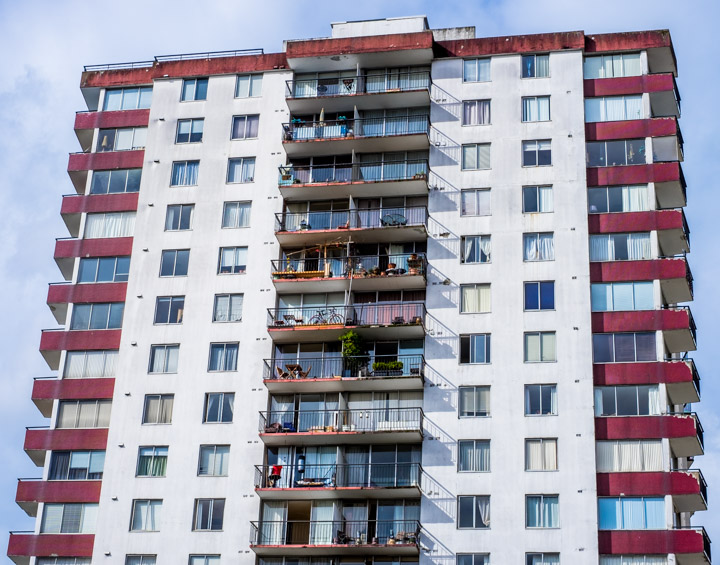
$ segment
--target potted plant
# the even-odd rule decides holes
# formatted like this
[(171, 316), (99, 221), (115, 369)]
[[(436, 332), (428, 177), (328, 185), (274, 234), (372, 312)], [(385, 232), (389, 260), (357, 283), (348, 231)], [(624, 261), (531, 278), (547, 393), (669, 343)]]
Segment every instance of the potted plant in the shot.
[(362, 337), (354, 331), (350, 330), (338, 338), (342, 343), (342, 355), (344, 362), (344, 371), (347, 377), (359, 376), (359, 372), (367, 365), (367, 361), (365, 343)]
[(402, 361), (389, 361), (385, 362), (381, 361), (377, 361), (373, 363), (373, 372), (374, 376), (401, 376), (403, 371), (403, 367), (404, 365)]

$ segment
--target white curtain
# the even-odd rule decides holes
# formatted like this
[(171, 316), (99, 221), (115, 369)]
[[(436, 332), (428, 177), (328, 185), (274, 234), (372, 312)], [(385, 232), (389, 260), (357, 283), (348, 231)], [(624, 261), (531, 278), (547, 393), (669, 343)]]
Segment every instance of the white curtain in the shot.
[(604, 473), (621, 472), (663, 471), (662, 440), (643, 440), (641, 441), (597, 441), (596, 446), (596, 452), (598, 472)]
[(465, 313), (479, 313), (490, 312), (491, 302), (490, 284), (482, 284), (478, 285), (461, 285), (461, 311)]
[(620, 121), (626, 119), (625, 97), (619, 96), (617, 97), (607, 97), (604, 99), (605, 105), (605, 112), (604, 121)]
[(667, 565), (667, 557), (663, 555), (606, 555), (600, 557), (599, 565)]
[(629, 235), (628, 248), (630, 260), (643, 260), (651, 258), (651, 254), (650, 233), (634, 233)]
[(257, 543), (263, 545), (283, 545), (285, 542), (285, 534), (287, 510), (285, 501), (280, 500), (278, 501), (267, 501), (263, 503), (262, 516), (262, 523), (260, 526), (260, 533), (258, 537)]
[(549, 55), (535, 55), (535, 77), (549, 77)]
[(469, 440), (458, 442), (458, 452), (459, 470), (463, 471), (482, 472), (490, 471), (490, 441), (479, 441)]
[(659, 415), (661, 412), (661, 404), (659, 388), (658, 385), (647, 387), (648, 396), (649, 410), (649, 415)]
[(125, 237), (133, 235), (136, 213), (134, 212), (118, 212), (116, 213), (94, 214), (88, 214), (86, 218), (85, 233), (85, 239), (96, 238)]
[(642, 95), (631, 95), (624, 97), (625, 101), (625, 119), (630, 120), (643, 119), (643, 114)]
[(611, 260), (611, 241), (607, 235), (590, 235), (590, 261), (607, 261)]
[(467, 101), (463, 102), (463, 125), (486, 125), (490, 123), (490, 100), (476, 100), (472, 101)]
[(199, 166), (199, 161), (188, 161), (186, 162), (178, 162), (173, 164), (171, 184), (173, 186), (192, 186), (197, 185)]
[(333, 531), (334, 505), (334, 501), (313, 501), (311, 511), (310, 536), (309, 543), (312, 545), (329, 545), (332, 541), (335, 532)]
[[(552, 186), (538, 186), (538, 194), (539, 212), (553, 212), (553, 193)], [(549, 142), (540, 142), (540, 144), (548, 143), (549, 146)], [(541, 144), (540, 149), (545, 148)]]
[(136, 500), (135, 505), (131, 530), (136, 531), (157, 531), (159, 528), (159, 522), (162, 505), (162, 500)]
[(649, 210), (649, 206), (648, 189), (647, 185), (633, 185), (629, 186), (621, 186), (622, 204), (622, 210), (626, 212), (645, 211)]
[(525, 443), (526, 470), (531, 471), (540, 471), (544, 470), (543, 465), (543, 453), (542, 440), (538, 439), (528, 439)]
[(490, 189), (474, 189), (470, 190), (463, 190), (461, 193), (462, 207), (461, 214), (472, 216), (489, 215), (491, 210), (491, 194)]
[(524, 234), (524, 261), (545, 261), (554, 260), (554, 242), (552, 233), (544, 233), (536, 234)]

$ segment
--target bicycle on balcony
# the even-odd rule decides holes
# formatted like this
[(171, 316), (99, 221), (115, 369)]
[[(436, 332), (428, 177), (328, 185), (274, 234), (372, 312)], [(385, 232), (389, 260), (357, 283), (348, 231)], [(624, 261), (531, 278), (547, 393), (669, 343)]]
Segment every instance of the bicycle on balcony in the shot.
[(341, 313), (337, 312), (335, 308), (331, 308), (329, 309), (323, 309), (317, 310), (315, 314), (308, 320), (308, 325), (344, 325), (345, 319)]

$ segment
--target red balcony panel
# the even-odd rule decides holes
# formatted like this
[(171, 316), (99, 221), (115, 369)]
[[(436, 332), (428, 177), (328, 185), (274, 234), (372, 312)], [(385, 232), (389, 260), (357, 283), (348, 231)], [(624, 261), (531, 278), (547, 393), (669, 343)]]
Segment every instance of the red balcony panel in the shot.
[(8, 556), (17, 563), (21, 562), (18, 558), (34, 556), (43, 557), (61, 556), (76, 557), (92, 557), (94, 541), (94, 534), (51, 534), (11, 533), (8, 548)]
[(41, 429), (28, 429), (26, 432), (24, 450), (101, 450), (105, 449), (107, 444), (108, 430), (104, 428), (63, 429), (59, 429), (39, 428)]
[(22, 509), (31, 516), (37, 516), (37, 503), (95, 503), (99, 502), (102, 481), (98, 480), (84, 481), (77, 480), (73, 481), (49, 481), (20, 479), (18, 483), (15, 500)]
[(585, 36), (585, 43), (584, 47), (585, 51), (590, 53), (614, 51), (635, 51), (644, 49), (663, 48), (672, 48), (672, 43), (669, 31), (666, 28), (661, 30), (654, 30), (610, 33), (604, 34), (596, 34)]
[(587, 168), (587, 186), (602, 186), (636, 184), (640, 184), (652, 182), (659, 183), (664, 182), (681, 181), (682, 177), (679, 163), (675, 162), (668, 163), (656, 163), (652, 164), (591, 168)]
[(129, 168), (142, 168), (144, 160), (144, 150), (133, 150), (129, 151), (106, 152), (100, 153), (73, 153), (69, 155), (68, 172), (94, 170), (124, 169)]
[(597, 214), (590, 214), (588, 218), (589, 230), (590, 234), (641, 232), (659, 230), (684, 229), (682, 211), (678, 210), (659, 210), (655, 211)]
[(433, 36), (431, 31), (420, 31), (422, 32), (341, 38), (329, 38), (312, 40), (292, 41), (287, 43), (286, 54), (288, 60), (312, 57), (328, 57), (332, 55), (345, 54), (378, 53), (424, 49), (433, 50)]
[(596, 418), (595, 422), (596, 440), (633, 439), (684, 438), (697, 436), (696, 423), (695, 419), (690, 415), (684, 416), (665, 415), (661, 416), (643, 416)]
[(648, 331), (689, 329), (690, 325), (689, 315), (686, 309), (665, 309), (659, 310), (615, 312), (592, 312), (592, 331), (597, 333)]
[(90, 399), (112, 399), (115, 379), (111, 378), (89, 378), (85, 379), (36, 379), (33, 384), (32, 399), (44, 417), (50, 417), (52, 412), (53, 399), (73, 399), (77, 400)]
[(118, 283), (78, 284), (53, 284), (49, 286), (47, 304), (86, 303), (103, 302), (121, 302), (125, 300), (127, 288), (127, 282), (122, 282)]
[(678, 131), (677, 121), (675, 117), (662, 117), (652, 119), (586, 123), (585, 128), (587, 141), (596, 141), (622, 139), (631, 139), (649, 137), (655, 137), (677, 135)]
[(657, 92), (662, 91), (673, 91), (675, 87), (673, 74), (669, 73), (653, 74), (629, 77), (597, 79), (588, 79), (584, 80), (584, 95), (587, 97), (614, 96), (628, 94)]
[(93, 257), (126, 256), (131, 254), (133, 238), (131, 237), (115, 238), (81, 239), (74, 238), (66, 239), (58, 239), (56, 243), (54, 256), (56, 260), (60, 258)]
[(71, 195), (63, 197), (61, 209), (61, 214), (73, 214), (103, 212), (130, 211), (137, 210), (138, 197), (138, 193), (123, 193), (119, 194), (85, 195)]
[(598, 496), (618, 496), (622, 495), (633, 496), (646, 496), (669, 495), (678, 496), (699, 494), (700, 486), (697, 478), (688, 472), (679, 472), (645, 472), (623, 473), (597, 473), (597, 482)]
[(643, 555), (648, 553), (657, 554), (704, 554), (704, 538), (701, 530), (687, 529), (672, 530), (620, 531), (602, 531), (598, 532), (599, 540), (599, 554), (630, 554)]
[(456, 40), (440, 41), (435, 44), (436, 57), (460, 57), (537, 52), (559, 51), (569, 49), (583, 49), (585, 45), (585, 37), (582, 31), (575, 31), (571, 32), (535, 34), (516, 36), (488, 37)]
[(134, 110), (114, 111), (82, 112), (77, 112), (74, 127), (76, 129), (117, 128), (121, 127), (144, 126), (148, 125), (149, 121), (149, 109), (138, 109)]
[(47, 330), (43, 331), (40, 344), (40, 351), (81, 350), (93, 350), (118, 349), (120, 344), (121, 330), (115, 330), (64, 331), (60, 330)]
[(622, 385), (691, 383), (693, 379), (693, 372), (690, 364), (684, 361), (666, 361), (664, 362), (629, 363), (593, 364), (594, 382), (595, 386), (611, 386)]
[(686, 259), (682, 258), (675, 259), (665, 259), (638, 261), (594, 262), (590, 264), (590, 274), (591, 282), (611, 282), (677, 279), (685, 279), (687, 271)]

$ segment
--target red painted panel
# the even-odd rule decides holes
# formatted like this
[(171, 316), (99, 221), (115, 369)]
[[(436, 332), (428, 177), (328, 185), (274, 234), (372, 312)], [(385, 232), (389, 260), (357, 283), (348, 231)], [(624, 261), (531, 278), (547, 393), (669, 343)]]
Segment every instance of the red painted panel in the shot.
[(678, 133), (677, 121), (675, 117), (664, 117), (642, 120), (634, 120), (607, 122), (585, 123), (586, 141), (624, 139), (632, 139), (648, 137), (654, 137), (674, 135)]
[(658, 230), (683, 229), (682, 211), (678, 210), (662, 210), (656, 211), (598, 214), (590, 214), (588, 218), (589, 230), (590, 234), (615, 233), (642, 232)]
[(92, 557), (94, 538), (94, 534), (10, 534), (7, 556), (38, 556)]
[(574, 32), (553, 33), (513, 36), (489, 37), (473, 39), (442, 41), (436, 44), (435, 57), (463, 57), (512, 53), (557, 51), (572, 49), (583, 49), (585, 42), (583, 31), (572, 31)]
[(592, 312), (592, 331), (596, 333), (607, 332), (623, 332), (690, 329), (688, 310), (684, 309), (677, 310), (659, 310), (616, 312)]
[(91, 257), (126, 256), (131, 254), (133, 237), (125, 237), (122, 238), (75, 239), (77, 238), (65, 239), (60, 239), (56, 241), (54, 258)]
[(120, 344), (121, 330), (115, 330), (68, 331), (56, 330), (43, 330), (40, 345), (40, 351), (81, 350), (93, 350), (118, 349)]
[(587, 168), (587, 182), (588, 186), (600, 186), (634, 184), (638, 184), (652, 182), (661, 182), (680, 181), (681, 177), (679, 163), (674, 162), (670, 163), (660, 163), (611, 167)]
[(149, 109), (136, 109), (136, 110), (88, 112), (77, 112), (74, 127), (76, 130), (83, 129), (108, 128), (139, 126), (146, 126), (149, 122)]
[(672, 47), (671, 39), (669, 29), (657, 30), (598, 34), (585, 37), (585, 52), (593, 52), (636, 50), (663, 47)]
[(697, 436), (695, 419), (691, 416), (678, 416), (667, 415), (661, 416), (612, 417), (595, 419), (596, 440), (635, 439), (647, 439), (693, 437)]
[(633, 496), (682, 495), (700, 494), (700, 485), (697, 478), (689, 473), (683, 472), (637, 472), (635, 473), (597, 473), (597, 480), (598, 496), (618, 496), (622, 495)]
[(130, 151), (104, 152), (98, 153), (73, 153), (69, 155), (68, 171), (101, 170), (135, 168), (142, 168), (144, 159), (144, 150), (132, 150)]
[(30, 429), (26, 430), (24, 450), (37, 450), (41, 451), (50, 450), (104, 450), (107, 445), (108, 429), (92, 428), (94, 429)]
[(686, 259), (682, 258), (672, 259), (663, 259), (639, 261), (626, 261), (594, 262), (590, 263), (590, 274), (591, 282), (609, 282), (677, 279), (686, 277)]
[(49, 399), (112, 399), (115, 380), (114, 378), (87, 378), (85, 379), (39, 379), (34, 381), (32, 395), (32, 400)]
[(666, 91), (673, 91), (675, 87), (673, 75), (669, 73), (654, 74), (631, 77), (596, 79), (588, 79), (584, 80), (584, 95), (587, 97), (608, 96), (639, 93)]
[(594, 384), (600, 386), (664, 383), (675, 383), (692, 382), (693, 378), (692, 369), (688, 363), (681, 361), (670, 361), (668, 362), (626, 363), (598, 364), (593, 364)]
[(47, 304), (72, 303), (115, 302), (121, 302), (125, 300), (127, 288), (127, 283), (124, 282), (120, 283), (76, 284), (55, 284), (49, 286)]
[(133, 193), (108, 194), (90, 195), (68, 195), (63, 197), (61, 209), (61, 214), (127, 211), (137, 210), (138, 196), (138, 192)]
[(681, 554), (704, 553), (703, 534), (698, 531), (689, 529), (680, 530), (616, 531), (599, 531), (599, 554), (646, 554), (651, 547), (651, 554), (663, 554), (672, 553)]
[(65, 481), (19, 480), (16, 495), (16, 502), (83, 503), (90, 503), (99, 502), (102, 481), (98, 480), (88, 481)]
[(433, 49), (433, 35), (431, 31), (423, 31), (421, 32), (370, 36), (292, 41), (287, 43), (286, 54), (288, 60), (307, 57), (323, 57), (351, 53), (367, 53), (424, 49)]

